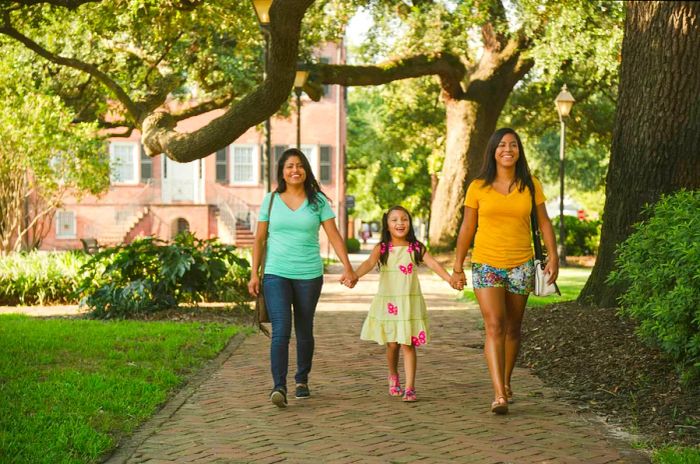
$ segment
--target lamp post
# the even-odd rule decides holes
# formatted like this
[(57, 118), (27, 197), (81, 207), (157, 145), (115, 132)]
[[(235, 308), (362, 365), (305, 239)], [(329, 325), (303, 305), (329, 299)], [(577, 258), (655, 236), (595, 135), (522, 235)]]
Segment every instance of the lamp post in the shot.
[(294, 84), (294, 91), (296, 96), (297, 118), (297, 124), (296, 145), (297, 149), (300, 149), (301, 135), (301, 97), (302, 91), (308, 77), (309, 73), (304, 63), (298, 63)]
[(565, 142), (566, 120), (569, 115), (575, 100), (568, 90), (566, 85), (563, 85), (562, 89), (556, 98), (555, 102), (560, 121), (561, 128), (560, 143), (560, 163), (559, 167), (560, 185), (560, 217), (559, 250), (558, 250), (560, 266), (566, 266), (566, 249), (565, 244), (566, 232), (564, 222), (564, 178), (565, 168), (564, 164), (565, 156)]
[[(270, 22), (269, 11), (274, 0), (252, 0), (253, 6), (256, 13), (259, 24), (264, 36), (265, 41), (264, 56), (264, 79), (267, 79), (269, 55), (270, 29)], [(269, 117), (265, 121), (264, 127), (265, 147), (262, 163), (263, 175), (263, 185), (265, 190), (269, 192), (271, 189), (271, 181), (270, 177), (271, 167), (271, 121)]]

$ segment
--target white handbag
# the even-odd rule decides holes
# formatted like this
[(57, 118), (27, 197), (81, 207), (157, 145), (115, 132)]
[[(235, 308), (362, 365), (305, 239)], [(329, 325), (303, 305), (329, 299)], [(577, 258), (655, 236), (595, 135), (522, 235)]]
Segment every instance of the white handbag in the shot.
[(535, 274), (535, 284), (534, 295), (539, 296), (546, 296), (554, 294), (562, 295), (555, 281), (551, 284), (547, 283), (549, 274), (545, 274), (545, 260), (540, 237), (540, 233), (537, 219), (534, 193), (534, 189), (530, 189), (532, 201), (531, 218), (531, 223), (535, 256), (534, 262)]
[(535, 275), (535, 285), (534, 294), (537, 296), (546, 296), (554, 294), (561, 295), (561, 293), (555, 281), (551, 284), (547, 283), (549, 274), (545, 274), (544, 270), (545, 268), (545, 263), (538, 259), (534, 259)]

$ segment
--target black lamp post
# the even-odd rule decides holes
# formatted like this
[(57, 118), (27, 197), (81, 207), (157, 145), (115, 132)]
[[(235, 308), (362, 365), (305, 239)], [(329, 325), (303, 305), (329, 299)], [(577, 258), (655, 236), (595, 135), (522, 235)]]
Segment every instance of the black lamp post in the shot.
[(569, 116), (571, 110), (575, 100), (568, 90), (565, 84), (555, 100), (556, 107), (559, 115), (561, 128), (560, 143), (560, 163), (559, 167), (560, 183), (560, 210), (559, 259), (560, 266), (566, 266), (566, 249), (565, 245), (566, 233), (564, 222), (564, 180), (565, 168), (564, 164), (565, 156), (565, 142), (566, 120)]
[[(253, 5), (258, 19), (259, 24), (265, 38), (264, 59), (264, 78), (267, 77), (268, 70), (270, 31), (270, 22), (269, 11), (274, 0), (252, 0)], [(267, 118), (264, 125), (265, 147), (264, 154), (262, 158), (263, 180), (263, 184), (266, 191), (271, 191), (271, 180), (270, 176), (271, 168), (271, 119)]]
[(296, 96), (297, 118), (297, 124), (296, 145), (297, 149), (300, 149), (301, 135), (301, 97), (302, 91), (308, 77), (309, 73), (306, 67), (303, 63), (298, 63), (294, 84), (294, 91)]

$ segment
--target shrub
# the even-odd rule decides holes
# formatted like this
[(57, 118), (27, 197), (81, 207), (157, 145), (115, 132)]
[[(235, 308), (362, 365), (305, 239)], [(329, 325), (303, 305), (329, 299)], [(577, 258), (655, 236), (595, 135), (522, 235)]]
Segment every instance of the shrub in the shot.
[(175, 307), (180, 303), (194, 303), (202, 301), (242, 301), (247, 299), (246, 283), (249, 278), (249, 262), (236, 255), (234, 246), (221, 244), (214, 240), (201, 240), (188, 233), (177, 235), (173, 243), (169, 244), (153, 237), (138, 239), (127, 245), (122, 245), (104, 250), (96, 254), (81, 269), (83, 276), (79, 289), (82, 298), (81, 303), (92, 309), (92, 315), (99, 318), (128, 317), (132, 315)]
[(360, 242), (358, 239), (354, 238), (348, 238), (346, 241), (346, 247), (348, 252), (351, 253), (355, 253), (359, 251), (360, 249)]
[(639, 322), (638, 333), (644, 338), (656, 344), (676, 362), (686, 381), (700, 376), (700, 215), (700, 191), (681, 191), (674, 195), (662, 197), (656, 205), (647, 207), (644, 212), (647, 219), (635, 226), (635, 231), (619, 246), (615, 270), (609, 275), (608, 284), (625, 285), (626, 289), (620, 298), (621, 313), (630, 316)]
[[(570, 256), (577, 256), (596, 255), (598, 251), (601, 228), (601, 221), (597, 220), (580, 220), (573, 216), (564, 216), (564, 223), (566, 230), (565, 235), (566, 254)], [(559, 231), (559, 227), (560, 219), (558, 215), (552, 221), (555, 232), (557, 235), (557, 241), (560, 242)]]
[(26, 253), (16, 253), (0, 258), (0, 305), (38, 305), (75, 303), (75, 292), (79, 285), (80, 278), (79, 269), (90, 257), (81, 251), (61, 252), (45, 252), (33, 251)]

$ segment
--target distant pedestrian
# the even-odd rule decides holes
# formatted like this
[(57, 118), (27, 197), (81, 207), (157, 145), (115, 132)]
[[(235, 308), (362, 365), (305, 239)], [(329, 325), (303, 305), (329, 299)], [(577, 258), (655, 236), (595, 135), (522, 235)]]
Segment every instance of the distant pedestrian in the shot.
[[(429, 331), (427, 310), (418, 278), (418, 266), (423, 262), (447, 282), (450, 283), (450, 275), (427, 251), (424, 245), (416, 239), (410, 213), (402, 206), (394, 206), (383, 215), (381, 241), (375, 246), (368, 259), (357, 268), (357, 277), (362, 277), (378, 264), (380, 272), (378, 293), (374, 297), (367, 317), (361, 330), (361, 339), (375, 341), (380, 344), (387, 344), (387, 353), (389, 393), (392, 396), (403, 396), (403, 401), (410, 402), (417, 400), (415, 385), (417, 361), (416, 348), (429, 342)], [(401, 387), (398, 370), (399, 351), (403, 352), (405, 375), (405, 390)]]
[(521, 140), (513, 129), (505, 128), (496, 131), (487, 143), (482, 173), (469, 185), (466, 196), (463, 221), (459, 232), (452, 278), (453, 287), (461, 290), (466, 283), (463, 263), (473, 240), (474, 246), (471, 261), (474, 292), (478, 301), (484, 321), (486, 337), (484, 351), (495, 395), (490, 411), (499, 414), (505, 414), (512, 399), (511, 377), (520, 346), (522, 320), (529, 293), (534, 289), (534, 267), (530, 216), (534, 199), (537, 217), (548, 254), (545, 272), (550, 275), (549, 281), (553, 282), (558, 274), (558, 257), (553, 229), (544, 205), (545, 199), (540, 182), (530, 174)]
[(296, 337), (297, 355), (296, 388), (295, 397), (300, 399), (309, 397), (308, 377), (311, 370), (314, 350), (313, 321), (323, 282), (323, 265), (320, 253), (318, 229), (322, 226), (344, 268), (340, 281), (351, 288), (358, 280), (349, 261), (347, 251), (334, 221), (335, 216), (311, 169), (307, 158), (300, 150), (292, 148), (285, 151), (280, 158), (277, 167), (278, 186), (274, 192), (266, 194), (261, 204), (252, 256), (252, 270), (248, 288), (251, 295), (256, 296), (261, 290), (258, 272), (261, 262), (263, 243), (267, 237), (267, 250), (262, 287), (272, 327), (270, 359), (274, 386), (269, 398), (277, 407), (287, 407), (287, 381), (289, 344), (293, 317)]

